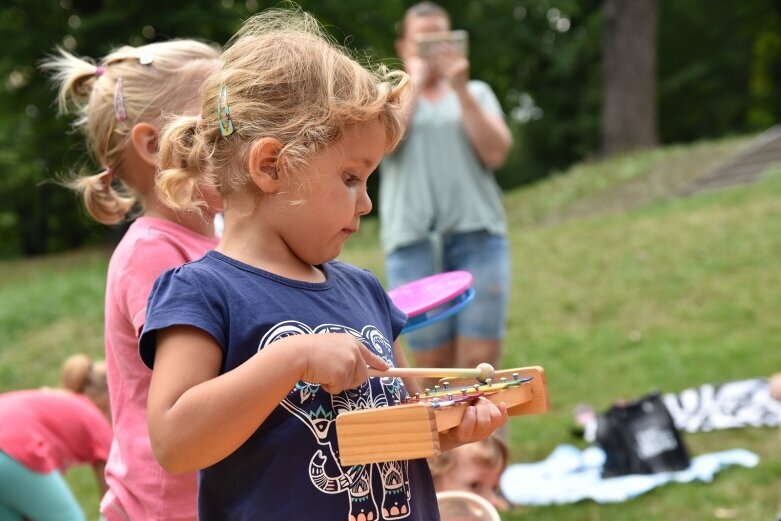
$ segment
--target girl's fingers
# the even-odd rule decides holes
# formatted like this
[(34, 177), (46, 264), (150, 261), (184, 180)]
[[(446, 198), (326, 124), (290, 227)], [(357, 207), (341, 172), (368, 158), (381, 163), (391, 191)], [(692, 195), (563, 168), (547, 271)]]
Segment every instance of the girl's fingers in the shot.
[[(372, 352), (362, 343), (358, 340), (361, 355), (365, 363), (363, 365), (365, 371), (365, 366), (368, 365), (375, 369), (386, 371), (389, 367), (385, 360), (376, 354)], [(367, 375), (368, 378), (368, 372)]]
[(457, 429), (456, 436), (459, 441), (467, 441), (472, 438), (477, 424), (477, 406), (471, 405), (466, 408), (461, 423)]
[(506, 406), (503, 402), (497, 405), (484, 397), (480, 397), (478, 401), (475, 405), (475, 414), (476, 418), (475, 425), (471, 433), (471, 439), (474, 441), (484, 438), (488, 436), (507, 421), (507, 415)]
[(491, 425), (495, 428), (502, 425), (507, 419), (507, 412), (506, 405), (503, 401), (498, 404), (493, 404), (492, 402), (493, 407), (491, 409)]
[(509, 415), (506, 403), (505, 402), (501, 402), (496, 406), (499, 411), (502, 418), (502, 423), (505, 423), (508, 419)]
[(492, 408), (495, 407), (492, 402), (483, 397), (480, 397), (476, 405), (477, 421), (477, 426), (480, 431), (484, 431), (491, 426)]
[(356, 388), (368, 380), (369, 376), (368, 371), (368, 367), (383, 371), (388, 369), (388, 365), (386, 361), (366, 347), (360, 340), (356, 339), (355, 340), (358, 351), (358, 355), (354, 362), (349, 380), (346, 384), (346, 389)]

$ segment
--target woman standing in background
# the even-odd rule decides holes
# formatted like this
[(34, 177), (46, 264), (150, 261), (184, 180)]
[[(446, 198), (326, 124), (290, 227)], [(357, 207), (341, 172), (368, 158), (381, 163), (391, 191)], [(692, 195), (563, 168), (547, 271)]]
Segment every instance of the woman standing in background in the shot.
[(413, 83), (414, 93), (408, 108), (409, 126), (406, 137), (395, 153), (386, 156), (381, 165), (380, 194), (381, 240), (386, 255), (388, 284), (393, 287), (443, 271), (466, 270), (474, 276), (475, 301), (453, 317), (405, 336), (416, 365), (426, 367), (474, 367), (483, 361), (498, 367), (501, 357), (510, 282), (510, 258), (506, 235), (507, 228), (500, 190), (491, 171), (504, 163), (512, 145), (511, 135), (496, 97), (487, 83), (469, 79), (469, 62), (465, 54), (451, 44), (440, 42), (423, 53), (419, 42), (425, 38), (444, 34), (451, 29), (449, 13), (433, 2), (422, 2), (409, 7), (401, 24), (396, 48)]

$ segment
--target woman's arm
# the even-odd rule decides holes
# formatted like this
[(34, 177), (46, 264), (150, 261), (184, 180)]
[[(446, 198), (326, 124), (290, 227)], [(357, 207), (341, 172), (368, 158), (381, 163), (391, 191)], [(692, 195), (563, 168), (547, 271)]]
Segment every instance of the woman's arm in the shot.
[(164, 468), (173, 473), (181, 473), (207, 467), (227, 457), (251, 436), (299, 380), (319, 382), (327, 392), (336, 393), (355, 387), (367, 379), (367, 364), (381, 370), (388, 368), (385, 363), (350, 334), (295, 335), (275, 342), (265, 347), (237, 368), (220, 375), (223, 355), (218, 343), (205, 331), (189, 326), (175, 326), (157, 331), (157, 346), (148, 402), (148, 417), (150, 436), (155, 455)]
[(485, 166), (491, 169), (499, 168), (503, 165), (512, 146), (512, 137), (508, 126), (502, 117), (485, 111), (467, 88), (469, 77), (469, 63), (468, 59), (450, 46), (442, 45), (435, 50), (432, 59), (436, 61), (436, 67), (444, 77), (448, 79), (460, 102), (465, 129), (478, 157)]
[(505, 162), (512, 146), (512, 138), (508, 127), (503, 118), (497, 115), (485, 112), (465, 86), (455, 90), (461, 105), (464, 125), (470, 140), (481, 162), (489, 169), (496, 169), (502, 166)]
[(420, 92), (428, 79), (429, 69), (426, 61), (416, 56), (409, 56), (404, 61), (405, 69), (409, 76), (410, 86), (410, 94), (406, 97), (404, 105), (402, 108), (402, 117), (405, 127), (405, 137), (409, 132), (412, 120)]

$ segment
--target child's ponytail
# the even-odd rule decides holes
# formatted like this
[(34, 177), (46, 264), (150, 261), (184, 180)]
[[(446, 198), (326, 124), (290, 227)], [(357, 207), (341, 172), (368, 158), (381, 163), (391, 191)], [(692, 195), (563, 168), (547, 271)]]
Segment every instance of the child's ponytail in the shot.
[(91, 60), (77, 57), (58, 47), (57, 54), (49, 56), (41, 62), (41, 69), (50, 73), (53, 81), (58, 87), (57, 103), (60, 114), (65, 114), (70, 112), (74, 109), (78, 110), (83, 108), (87, 103), (95, 81), (102, 75), (105, 70), (102, 66), (94, 64)]
[(118, 189), (113, 186), (113, 174), (111, 168), (107, 167), (104, 171), (98, 174), (86, 176), (82, 175), (74, 175), (63, 183), (68, 187), (82, 194), (85, 207), (90, 216), (98, 222), (108, 225), (120, 224), (131, 211), (136, 204), (136, 198), (131, 194), (124, 193), (124, 189)]
[(214, 185), (208, 174), (209, 170), (205, 139), (201, 132), (202, 116), (195, 117), (179, 117), (166, 126), (159, 143), (159, 158), (161, 171), (156, 180), (156, 186), (161, 199), (166, 204), (175, 209), (184, 210), (198, 210), (204, 204), (199, 189)]
[(108, 414), (108, 403), (107, 374), (104, 360), (94, 360), (86, 354), (78, 353), (67, 358), (61, 367), (61, 388), (87, 397)]
[(66, 359), (61, 368), (61, 387), (72, 392), (81, 394), (83, 391), (90, 375), (92, 364), (92, 359), (86, 354), (79, 353), (72, 355)]

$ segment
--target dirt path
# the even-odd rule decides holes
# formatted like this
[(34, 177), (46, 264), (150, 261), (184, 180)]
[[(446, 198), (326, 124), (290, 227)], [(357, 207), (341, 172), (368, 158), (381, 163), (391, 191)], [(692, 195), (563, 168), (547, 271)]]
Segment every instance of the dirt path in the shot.
[(753, 182), (757, 180), (773, 165), (781, 165), (781, 125), (777, 125), (761, 134), (743, 149), (731, 156), (711, 170), (688, 185), (682, 190), (681, 195), (687, 196), (703, 192), (721, 189)]

